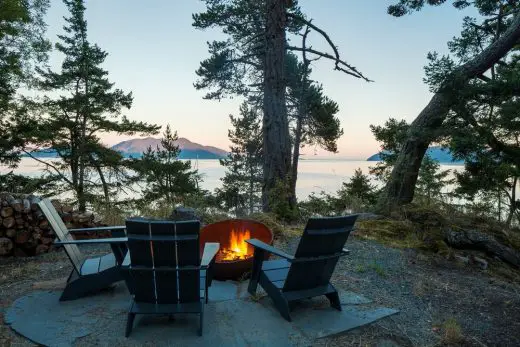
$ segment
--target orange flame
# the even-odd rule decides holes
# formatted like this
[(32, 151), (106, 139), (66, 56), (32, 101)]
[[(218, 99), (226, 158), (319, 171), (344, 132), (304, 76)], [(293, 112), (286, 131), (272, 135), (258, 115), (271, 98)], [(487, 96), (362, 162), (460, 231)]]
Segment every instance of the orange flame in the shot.
[(245, 259), (251, 255), (248, 252), (248, 244), (244, 241), (251, 238), (249, 229), (244, 232), (240, 232), (232, 230), (230, 234), (229, 244), (229, 248), (222, 248), (220, 252), (221, 254), (220, 260), (229, 261), (237, 260), (241, 259)]

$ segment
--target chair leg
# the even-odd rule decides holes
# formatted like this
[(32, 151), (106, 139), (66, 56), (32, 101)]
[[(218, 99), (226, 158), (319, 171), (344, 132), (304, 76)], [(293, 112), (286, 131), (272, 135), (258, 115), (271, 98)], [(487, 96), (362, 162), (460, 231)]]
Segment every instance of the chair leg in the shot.
[(289, 304), (286, 300), (282, 299), (284, 300), (273, 300), (277, 308), (282, 316), (283, 317), (288, 321), (291, 322), (292, 320), (290, 314), (290, 309)]
[(132, 330), (133, 326), (134, 319), (136, 314), (131, 312), (129, 313), (128, 313), (126, 330), (125, 335), (125, 337), (129, 337), (130, 334)]
[(204, 313), (203, 308), (200, 313), (199, 322), (199, 324), (198, 335), (201, 336), (203, 335), (203, 319)]
[(209, 297), (208, 294), (208, 287), (206, 284), (205, 291), (205, 303), (208, 304)]
[(331, 307), (335, 308), (340, 311), (342, 310), (341, 304), (338, 293), (337, 291), (334, 292), (326, 294), (326, 296), (329, 300), (331, 305)]
[(265, 256), (265, 252), (259, 248), (255, 248), (253, 258), (253, 270), (252, 268), (251, 276), (248, 287), (248, 292), (253, 296), (256, 292), (261, 271), (263, 261)]

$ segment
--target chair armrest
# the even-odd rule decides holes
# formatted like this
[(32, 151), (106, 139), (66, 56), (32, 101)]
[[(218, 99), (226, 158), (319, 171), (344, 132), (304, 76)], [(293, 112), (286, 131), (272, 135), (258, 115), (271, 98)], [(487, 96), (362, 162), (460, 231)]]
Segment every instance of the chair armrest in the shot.
[(202, 270), (203, 269), (207, 268), (211, 262), (215, 257), (218, 251), (219, 251), (220, 245), (219, 243), (205, 243), (201, 262), (200, 266)]
[(261, 241), (257, 239), (251, 239), (244, 241), (256, 248), (259, 248), (267, 252), (286, 259), (290, 261), (295, 259), (294, 258), (294, 257), (280, 250)]
[(126, 230), (126, 226), (102, 226), (102, 227), (82, 228), (68, 229), (68, 232), (72, 234), (72, 233), (91, 232), (110, 231)]
[(106, 238), (94, 239), (78, 240), (56, 241), (54, 241), (54, 245), (61, 246), (61, 245), (74, 244), (80, 245), (83, 244), (110, 244), (121, 243), (125, 243), (128, 241), (128, 237), (122, 237), (120, 238)]

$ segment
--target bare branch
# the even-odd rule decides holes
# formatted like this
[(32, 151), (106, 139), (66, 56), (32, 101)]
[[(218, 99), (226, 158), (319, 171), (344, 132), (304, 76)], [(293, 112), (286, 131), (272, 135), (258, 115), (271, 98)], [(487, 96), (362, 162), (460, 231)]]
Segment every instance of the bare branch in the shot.
[[(374, 82), (363, 75), (363, 74), (354, 67), (342, 60), (340, 56), (339, 51), (330, 38), (327, 33), (307, 20), (297, 15), (291, 13), (287, 13), (287, 16), (301, 22), (317, 32), (325, 39), (335, 54), (333, 55), (308, 48), (307, 47), (306, 51), (331, 60), (335, 61), (335, 70), (342, 71), (348, 74), (357, 78), (360, 78), (368, 82)], [(303, 51), (302, 48), (290, 46), (286, 49), (299, 51)]]
[[(363, 79), (368, 82), (373, 82), (373, 81), (369, 79), (358, 73), (348, 70), (351, 66), (340, 60), (335, 60), (337, 59), (333, 56), (329, 54), (318, 51), (315, 50), (311, 48), (308, 48), (304, 51), (329, 59), (334, 60), (336, 61), (335, 70), (341, 71), (357, 78)], [(295, 51), (303, 51), (304, 49), (300, 47), (290, 46), (288, 46), (287, 49)], [(345, 66), (347, 67), (345, 68), (341, 67), (340, 65)]]

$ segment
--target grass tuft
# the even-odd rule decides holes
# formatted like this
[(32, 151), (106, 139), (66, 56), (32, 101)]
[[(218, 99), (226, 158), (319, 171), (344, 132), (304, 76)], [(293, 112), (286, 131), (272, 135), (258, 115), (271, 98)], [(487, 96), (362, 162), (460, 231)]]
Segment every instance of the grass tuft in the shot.
[(458, 345), (465, 341), (464, 337), (462, 333), (462, 329), (460, 325), (455, 318), (449, 318), (443, 323), (442, 327), (443, 331), (443, 335), (441, 341), (444, 345)]

